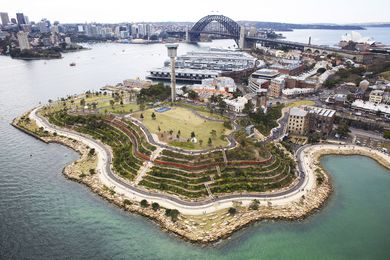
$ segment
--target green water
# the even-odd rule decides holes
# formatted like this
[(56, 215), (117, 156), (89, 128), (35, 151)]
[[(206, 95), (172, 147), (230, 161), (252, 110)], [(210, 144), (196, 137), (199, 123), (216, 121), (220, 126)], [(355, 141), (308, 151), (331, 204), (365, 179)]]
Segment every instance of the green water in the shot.
[[(301, 222), (260, 222), (234, 234), (231, 238), (211, 246), (203, 247), (185, 242), (178, 238), (161, 231), (157, 225), (145, 218), (127, 213), (103, 200), (82, 185), (65, 179), (61, 173), (64, 166), (77, 158), (78, 154), (57, 144), (46, 145), (11, 127), (9, 123), (13, 118), (43, 101), (101, 86), (107, 83), (113, 84), (127, 78), (141, 76), (149, 69), (164, 62), (166, 50), (164, 45), (142, 46), (134, 45), (98, 44), (89, 51), (67, 54), (60, 60), (24, 62), (0, 56), (0, 107), (0, 259), (178, 259), (361, 259), (390, 259), (390, 172), (368, 158), (355, 156), (347, 157), (323, 157), (324, 166), (331, 174), (335, 190), (326, 207), (316, 214)], [(203, 47), (181, 44), (179, 50), (183, 52)], [(69, 67), (69, 63), (76, 61), (77, 67)]]

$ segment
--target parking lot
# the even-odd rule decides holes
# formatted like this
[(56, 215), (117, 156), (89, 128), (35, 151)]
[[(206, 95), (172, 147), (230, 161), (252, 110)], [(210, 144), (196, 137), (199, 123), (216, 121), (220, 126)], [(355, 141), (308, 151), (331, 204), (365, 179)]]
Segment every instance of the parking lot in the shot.
[(356, 135), (356, 138), (355, 143), (359, 145), (376, 149), (380, 150), (383, 148), (390, 150), (390, 140), (388, 141), (371, 137), (364, 136), (360, 135)]

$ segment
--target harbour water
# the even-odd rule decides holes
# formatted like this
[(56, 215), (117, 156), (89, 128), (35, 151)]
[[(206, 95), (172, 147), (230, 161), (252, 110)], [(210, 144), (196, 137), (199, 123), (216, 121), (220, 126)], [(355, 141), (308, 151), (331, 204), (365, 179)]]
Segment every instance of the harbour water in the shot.
[[(311, 38), (311, 43), (318, 45), (325, 45), (334, 46), (338, 44), (341, 39), (341, 36), (347, 34), (351, 33), (351, 30), (320, 30), (302, 29), (300, 30), (296, 30), (289, 32), (282, 32), (283, 36), (286, 37), (286, 40), (300, 42), (304, 43), (308, 43), (310, 36)], [(368, 27), (364, 30), (360, 30), (356, 31), (364, 37), (370, 37), (377, 41), (390, 46), (390, 27), (385, 28), (377, 27)]]
[[(172, 235), (162, 232), (158, 226), (145, 218), (127, 213), (108, 203), (83, 186), (65, 179), (61, 173), (63, 167), (78, 157), (76, 153), (57, 144), (44, 144), (12, 128), (9, 123), (13, 118), (41, 102), (99, 87), (120, 82), (124, 79), (145, 76), (148, 69), (161, 66), (166, 58), (165, 45), (146, 45), (97, 44), (92, 46), (92, 50), (66, 54), (62, 60), (38, 61), (22, 61), (0, 56), (0, 259), (83, 259), (87, 258), (102, 259), (258, 259), (263, 258), (316, 259), (344, 259), (349, 258), (390, 259), (390, 229), (388, 225), (390, 210), (388, 203), (390, 199), (390, 172), (370, 159), (356, 156), (346, 157), (327, 156), (323, 160), (326, 169), (331, 173), (335, 191), (325, 208), (302, 222), (260, 222), (234, 234), (230, 239), (205, 247), (190, 244)], [(180, 44), (179, 54), (187, 51), (207, 47), (210, 43), (197, 46)], [(232, 41), (215, 41), (212, 46), (230, 46)], [(75, 61), (76, 67), (68, 66)]]

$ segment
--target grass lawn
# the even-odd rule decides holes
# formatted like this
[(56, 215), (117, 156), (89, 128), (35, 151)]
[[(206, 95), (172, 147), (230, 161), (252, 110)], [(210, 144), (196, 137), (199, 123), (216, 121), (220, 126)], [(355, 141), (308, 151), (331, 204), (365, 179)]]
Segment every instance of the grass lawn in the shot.
[[(223, 126), (223, 123), (207, 121), (197, 116), (188, 109), (180, 107), (173, 107), (170, 111), (159, 113), (153, 111), (155, 109), (149, 109), (142, 112), (144, 119), (141, 119), (147, 128), (153, 133), (157, 134), (160, 139), (174, 146), (190, 149), (204, 149), (209, 147), (208, 142), (209, 138), (213, 139), (211, 147), (224, 146), (228, 144), (227, 140), (221, 137), (230, 133), (230, 131)], [(191, 132), (195, 133), (198, 143), (190, 143), (186, 140), (191, 138)], [(140, 119), (141, 111), (134, 114), (137, 119)], [(216, 130), (216, 136), (212, 138), (211, 131)], [(153, 112), (157, 115), (154, 121), (151, 116)], [(180, 129), (180, 136), (177, 140), (176, 135)], [(171, 129), (173, 132), (172, 136), (168, 133)], [(201, 146), (199, 142), (201, 140), (204, 142)]]
[(300, 101), (295, 101), (291, 103), (289, 103), (286, 107), (290, 108), (293, 107), (298, 107), (303, 105), (310, 106), (314, 106), (315, 104), (315, 102), (311, 100), (298, 100)]
[(205, 116), (209, 118), (223, 120), (227, 120), (229, 119), (221, 115), (216, 113), (212, 113), (203, 111), (196, 111), (200, 114)]
[(135, 103), (130, 103), (123, 105), (124, 106), (116, 104), (113, 108), (112, 106), (106, 107), (102, 110), (104, 111), (107, 110), (107, 112), (111, 112), (117, 114), (123, 114), (128, 113), (139, 110), (139, 105)]
[(390, 71), (385, 71), (387, 72), (384, 72), (380, 74), (384, 79), (389, 80), (390, 80)]

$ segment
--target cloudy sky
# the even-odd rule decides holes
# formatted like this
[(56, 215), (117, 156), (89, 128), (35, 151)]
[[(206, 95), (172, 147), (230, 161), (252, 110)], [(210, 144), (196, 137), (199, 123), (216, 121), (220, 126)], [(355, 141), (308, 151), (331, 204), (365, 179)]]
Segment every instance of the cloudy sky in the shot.
[(53, 21), (57, 20), (64, 23), (69, 22), (104, 22), (183, 21), (195, 22), (207, 14), (218, 13), (226, 15), (235, 20), (247, 20), (281, 22), (300, 23), (340, 23), (383, 22), (390, 22), (390, 0), (384, 0), (294, 0), (194, 0), (190, 1), (184, 0), (110, 0), (106, 1), (90, 0), (0, 0), (0, 12), (7, 12), (14, 18), (16, 12), (22, 12), (29, 17), (30, 21), (46, 18)]

